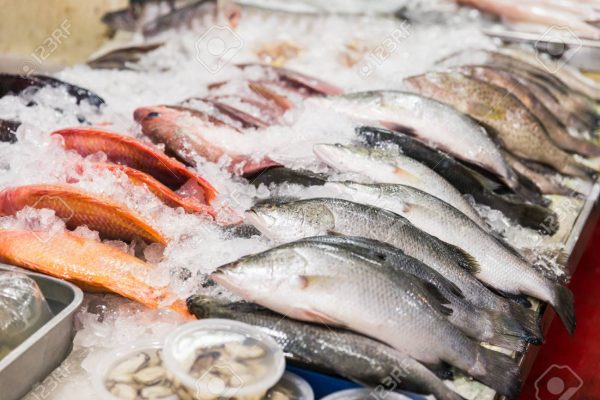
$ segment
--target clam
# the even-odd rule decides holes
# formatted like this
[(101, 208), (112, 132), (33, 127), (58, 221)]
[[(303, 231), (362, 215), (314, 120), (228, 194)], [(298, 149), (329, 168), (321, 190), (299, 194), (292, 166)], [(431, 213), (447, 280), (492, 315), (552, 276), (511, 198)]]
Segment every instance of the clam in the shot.
[(116, 397), (120, 399), (127, 400), (135, 400), (137, 397), (137, 391), (132, 387), (126, 384), (119, 383), (113, 386), (110, 390), (112, 394)]
[(133, 379), (137, 382), (141, 384), (146, 386), (150, 386), (155, 385), (165, 380), (166, 380), (166, 372), (164, 368), (160, 366), (154, 367), (148, 367), (140, 370), (133, 375)]

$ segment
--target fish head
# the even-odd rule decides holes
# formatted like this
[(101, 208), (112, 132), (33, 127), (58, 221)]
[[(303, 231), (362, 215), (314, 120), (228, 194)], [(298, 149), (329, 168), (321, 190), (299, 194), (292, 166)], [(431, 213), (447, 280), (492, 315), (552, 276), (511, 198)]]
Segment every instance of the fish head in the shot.
[(231, 263), (221, 266), (211, 274), (211, 278), (220, 285), (249, 301), (269, 307), (276, 299), (280, 299), (287, 294), (291, 294), (294, 288), (303, 288), (301, 278), (306, 270), (308, 263), (304, 257), (292, 247), (285, 245), (262, 253), (245, 256)]
[(256, 227), (259, 231), (272, 240), (283, 242), (295, 240), (305, 237), (323, 234), (334, 227), (335, 223), (334, 218), (324, 202), (317, 200), (301, 200), (284, 203), (264, 203), (256, 205), (246, 212), (245, 217), (247, 221)]

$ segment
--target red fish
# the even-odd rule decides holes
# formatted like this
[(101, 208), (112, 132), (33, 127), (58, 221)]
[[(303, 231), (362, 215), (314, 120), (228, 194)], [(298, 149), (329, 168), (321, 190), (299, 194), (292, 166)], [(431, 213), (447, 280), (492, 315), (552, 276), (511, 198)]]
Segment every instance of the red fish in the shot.
[[(266, 157), (257, 161), (246, 155), (239, 154), (212, 143), (203, 136), (203, 131), (214, 130), (214, 126), (199, 118), (195, 118), (182, 110), (167, 106), (137, 108), (134, 113), (134, 118), (141, 124), (143, 133), (154, 141), (162, 143), (180, 158), (193, 165), (195, 164), (194, 157), (199, 155), (211, 162), (217, 162), (223, 155), (228, 156), (231, 161), (228, 168), (230, 172), (243, 175), (250, 175), (269, 167), (281, 165)], [(220, 129), (228, 129), (228, 133), (233, 137), (242, 133), (226, 127), (220, 127)]]
[(54, 185), (30, 185), (8, 188), (0, 191), (0, 216), (13, 215), (20, 210), (28, 206), (39, 209), (51, 209), (55, 211), (55, 215), (64, 220), (67, 227), (71, 229), (84, 225), (93, 230), (98, 231), (102, 238), (129, 241), (140, 238), (149, 243), (155, 242), (166, 245), (167, 241), (165, 237), (134, 213), (126, 207), (100, 195), (89, 193), (73, 187)]
[(146, 173), (152, 176), (159, 181), (170, 188), (177, 189), (190, 180), (196, 183), (202, 190), (201, 201), (208, 204), (217, 196), (217, 190), (201, 177), (187, 169), (185, 165), (152, 147), (142, 143), (133, 138), (102, 130), (91, 128), (76, 127), (58, 130), (51, 134), (63, 137), (65, 148), (74, 150), (83, 156), (101, 152), (106, 154), (109, 161), (119, 164), (123, 164)]
[(167, 287), (153, 284), (149, 276), (154, 268), (154, 266), (113, 247), (94, 240), (84, 238), (68, 232), (62, 232), (51, 235), (47, 241), (38, 240), (40, 236), (35, 232), (23, 230), (0, 230), (0, 261), (73, 282), (88, 290), (99, 291), (109, 291), (138, 302), (151, 308), (166, 307), (174, 310), (185, 316), (190, 316), (183, 300), (171, 300), (172, 296)]
[[(185, 196), (173, 191), (149, 175), (145, 173), (130, 167), (124, 165), (98, 162), (88, 163), (93, 168), (100, 170), (107, 170), (113, 173), (121, 173), (126, 175), (130, 183), (137, 186), (145, 185), (148, 189), (166, 205), (173, 208), (182, 207), (187, 213), (204, 213), (209, 215), (214, 218), (216, 214), (213, 208), (201, 202), (194, 196)], [(80, 174), (82, 171), (83, 165), (81, 164), (77, 166)]]

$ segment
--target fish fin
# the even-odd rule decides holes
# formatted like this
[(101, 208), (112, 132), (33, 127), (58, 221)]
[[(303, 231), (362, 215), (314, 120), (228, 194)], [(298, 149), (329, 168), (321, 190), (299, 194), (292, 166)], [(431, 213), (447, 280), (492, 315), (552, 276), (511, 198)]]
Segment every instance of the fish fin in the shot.
[(338, 320), (325, 314), (315, 310), (309, 309), (298, 309), (295, 315), (302, 319), (326, 325), (343, 326), (345, 325)]
[(495, 288), (491, 287), (488, 286), (488, 290), (489, 289), (493, 292), (498, 294), (503, 297), (504, 297), (521, 306), (527, 308), (531, 308), (532, 304), (527, 297), (527, 296), (521, 294), (517, 294), (505, 292)]
[(526, 308), (514, 303), (508, 303), (510, 309), (509, 314), (511, 318), (519, 323), (528, 334), (529, 335), (525, 338), (528, 343), (539, 345), (543, 343), (544, 339), (539, 316), (535, 311)]
[(486, 189), (492, 192), (496, 191), (502, 187), (501, 183), (494, 181), (484, 176), (480, 173), (469, 167), (464, 166), (464, 170), (468, 171), (471, 176), (475, 179)]
[(486, 340), (488, 343), (507, 349), (519, 352), (524, 351), (526, 344), (531, 336), (527, 329), (522, 326), (521, 323), (508, 313), (495, 311), (488, 311), (486, 314), (486, 318), (490, 321), (493, 328), (493, 336)]
[(558, 250), (556, 253), (556, 259), (555, 261), (560, 265), (564, 267), (565, 266), (568, 264), (569, 256), (570, 256), (566, 251), (562, 250)]
[[(469, 373), (476, 379), (510, 399), (516, 399), (520, 391), (521, 383), (518, 366), (515, 360), (499, 352), (480, 347), (478, 353), (477, 361)], [(480, 365), (483, 365), (483, 371), (476, 368)]]
[(481, 271), (480, 266), (476, 259), (471, 255), (464, 250), (456, 246), (446, 243), (444, 243), (451, 251), (455, 257), (454, 258), (458, 265), (471, 273), (471, 274), (476, 275)]
[(450, 302), (439, 290), (438, 288), (429, 282), (421, 281), (420, 282), (432, 300), (430, 303), (431, 306), (443, 315), (447, 316), (452, 315), (453, 311), (450, 307), (446, 307)]
[(570, 335), (573, 335), (576, 326), (576, 322), (574, 304), (574, 296), (570, 289), (561, 285), (555, 285), (552, 304), (557, 314), (558, 314)]

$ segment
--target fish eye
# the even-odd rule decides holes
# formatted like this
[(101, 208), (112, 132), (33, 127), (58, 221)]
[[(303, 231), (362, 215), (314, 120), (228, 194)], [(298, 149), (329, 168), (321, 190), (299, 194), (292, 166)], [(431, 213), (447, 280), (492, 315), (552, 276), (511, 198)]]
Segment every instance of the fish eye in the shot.
[(161, 115), (157, 112), (149, 112), (151, 113), (147, 114), (146, 118), (153, 118), (158, 117)]

